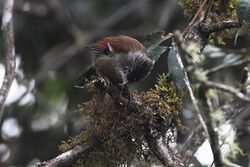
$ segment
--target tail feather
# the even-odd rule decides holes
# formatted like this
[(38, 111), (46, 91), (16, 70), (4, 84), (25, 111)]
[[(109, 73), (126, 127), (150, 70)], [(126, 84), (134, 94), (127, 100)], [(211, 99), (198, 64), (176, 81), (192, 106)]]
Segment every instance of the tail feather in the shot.
[(93, 66), (91, 66), (87, 71), (80, 75), (80, 76), (77, 80), (75, 84), (75, 87), (78, 88), (84, 88), (85, 84), (86, 84), (86, 79), (89, 80), (90, 80), (93, 75), (96, 75), (96, 72)]

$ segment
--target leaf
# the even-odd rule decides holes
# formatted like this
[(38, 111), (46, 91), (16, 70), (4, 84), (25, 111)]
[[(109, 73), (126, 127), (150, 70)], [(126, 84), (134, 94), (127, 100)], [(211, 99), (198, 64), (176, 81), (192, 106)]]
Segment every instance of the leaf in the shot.
[(250, 0), (239, 0), (239, 1), (236, 7), (236, 13), (239, 21), (241, 22), (245, 21), (246, 22), (250, 22)]
[(146, 36), (144, 41), (143, 44), (147, 49), (149, 59), (150, 58), (156, 61), (160, 56), (163, 53), (167, 50), (167, 47), (163, 46), (159, 46), (161, 43), (172, 36), (172, 34), (164, 35), (166, 34), (162, 31), (156, 31)]
[(234, 45), (238, 44), (237, 43), (238, 36), (246, 35), (250, 35), (250, 23), (245, 23), (247, 24), (243, 24), (238, 30), (235, 36)]
[(163, 46), (158, 46), (153, 49), (151, 50), (148, 50), (148, 56), (151, 60), (155, 60), (155, 61), (159, 58), (161, 54), (165, 52), (167, 49), (167, 47)]
[(178, 60), (178, 59), (180, 56), (174, 47), (169, 51), (168, 58), (168, 70), (171, 77), (178, 86), (179, 87), (182, 89), (186, 89), (185, 76), (184, 65), (181, 63), (183, 62)]
[(146, 48), (148, 49), (157, 47), (161, 43), (170, 37), (171, 36), (165, 36), (165, 33), (162, 31), (156, 31), (154, 32), (153, 32), (145, 37), (144, 42), (145, 43), (143, 43)]

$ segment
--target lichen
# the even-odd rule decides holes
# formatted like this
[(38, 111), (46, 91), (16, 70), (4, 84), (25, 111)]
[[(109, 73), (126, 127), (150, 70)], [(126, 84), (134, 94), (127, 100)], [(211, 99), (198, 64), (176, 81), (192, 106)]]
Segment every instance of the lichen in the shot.
[(166, 143), (173, 139), (174, 134), (168, 132), (175, 129), (183, 130), (179, 120), (178, 112), (181, 106), (182, 96), (177, 87), (173, 84), (167, 81), (168, 77), (164, 74), (159, 77), (158, 83), (156, 84), (154, 89), (151, 89), (146, 92), (131, 92), (132, 100), (140, 100), (143, 104), (138, 107), (135, 111), (127, 106), (118, 109), (111, 98), (104, 98), (103, 94), (95, 92), (90, 101), (85, 102), (78, 107), (77, 112), (81, 114), (84, 118), (88, 119), (88, 124), (84, 131), (76, 137), (72, 137), (68, 141), (61, 143), (60, 150), (65, 151), (79, 144), (86, 142), (90, 143), (93, 147), (87, 154), (79, 158), (75, 166), (100, 167), (98, 166), (107, 167), (112, 167), (137, 163), (135, 162), (153, 163), (157, 162), (145, 139), (145, 135), (148, 131), (149, 121), (154, 120), (157, 125), (159, 132), (165, 136)]

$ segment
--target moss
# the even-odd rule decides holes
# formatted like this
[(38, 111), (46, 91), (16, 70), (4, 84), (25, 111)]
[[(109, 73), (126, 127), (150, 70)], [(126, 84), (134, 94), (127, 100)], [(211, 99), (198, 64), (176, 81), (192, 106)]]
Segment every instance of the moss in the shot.
[[(211, 9), (208, 16), (209, 16), (211, 24), (212, 23), (219, 23), (223, 21), (232, 20), (237, 20), (236, 14), (236, 10), (237, 0), (214, 0), (212, 3)], [(191, 18), (192, 17), (195, 15), (203, 1), (199, 0), (198, 1), (194, 0), (179, 0), (178, 2), (183, 9), (185, 15)], [(219, 44), (225, 44), (224, 39), (229, 37), (229, 38), (233, 37), (229, 31), (230, 30), (226, 30), (218, 32), (212, 34), (210, 38), (212, 39), (214, 43)], [(202, 11), (203, 13), (206, 11)]]
[(89, 151), (87, 155), (80, 157), (75, 166), (100, 167), (98, 166), (106, 167), (104, 166), (111, 167), (133, 164), (137, 162), (151, 163), (156, 162), (155, 158), (144, 137), (147, 132), (149, 122), (153, 120), (159, 129), (156, 129), (166, 137), (166, 143), (171, 142), (174, 136), (173, 133), (166, 133), (177, 128), (182, 128), (179, 120), (178, 113), (181, 106), (181, 101), (182, 97), (181, 94), (175, 85), (167, 81), (168, 77), (165, 75), (161, 75), (154, 89), (151, 89), (146, 92), (135, 92), (131, 94), (134, 100), (140, 99), (144, 104), (139, 107), (135, 113), (129, 106), (125, 106), (121, 109), (117, 109), (112, 99), (108, 98), (104, 98), (103, 94), (95, 92), (91, 100), (80, 105), (77, 111), (85, 118), (89, 121), (87, 126), (83, 132), (77, 136), (69, 139), (68, 141), (62, 143), (60, 148), (63, 152), (81, 143), (88, 142), (92, 144), (93, 148)]
[[(224, 1), (218, 0), (214, 0), (212, 3), (212, 5), (210, 15), (213, 20), (211, 21), (214, 21), (218, 19), (222, 20), (223, 19), (235, 19), (236, 17), (236, 11), (235, 9), (237, 4), (237, 0), (222, 0)], [(184, 10), (184, 14), (189, 17), (193, 17), (198, 10), (200, 6), (204, 1), (202, 0), (178, 0), (178, 2), (183, 9)]]

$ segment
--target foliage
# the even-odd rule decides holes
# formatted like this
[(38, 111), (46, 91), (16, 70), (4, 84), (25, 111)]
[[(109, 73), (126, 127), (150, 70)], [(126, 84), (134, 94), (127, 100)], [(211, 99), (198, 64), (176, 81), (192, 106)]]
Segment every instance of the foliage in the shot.
[(239, 1), (236, 7), (237, 16), (239, 21), (244, 22), (242, 21), (250, 22), (250, 4), (249, 0), (239, 0)]
[(146, 36), (144, 40), (143, 44), (147, 49), (148, 57), (156, 61), (160, 56), (163, 53), (167, 50), (167, 47), (165, 46), (159, 46), (162, 42), (169, 38), (170, 38), (171, 34), (169, 35), (165, 35), (165, 32), (161, 31), (156, 31)]
[[(179, 121), (178, 112), (181, 106), (182, 96), (177, 87), (173, 84), (169, 82), (166, 75), (161, 75), (154, 89), (151, 89), (146, 92), (134, 92), (132, 95), (135, 100), (140, 100), (145, 103), (139, 107), (138, 112), (134, 112), (129, 105), (122, 109), (118, 109), (112, 100), (104, 98), (101, 94), (95, 93), (90, 101), (84, 102), (77, 111), (84, 117), (87, 117), (89, 122), (87, 128), (78, 136), (70, 139), (59, 147), (63, 151), (68, 150), (76, 145), (87, 141), (93, 145), (93, 149), (86, 154), (77, 163), (78, 166), (109, 166), (109, 167), (122, 165), (123, 164), (130, 164), (138, 161), (151, 162), (156, 162), (155, 158), (144, 137), (144, 136), (148, 130), (148, 123), (153, 120), (161, 132), (165, 137), (166, 143), (170, 143), (174, 136), (172, 133), (167, 135), (167, 131), (172, 131), (177, 128), (182, 131), (183, 128)], [(149, 106), (155, 110), (149, 110)]]
[(236, 11), (238, 19), (240, 22), (244, 22), (243, 26), (241, 26), (241, 27), (237, 32), (235, 36), (235, 42), (234, 42), (236, 45), (238, 36), (243, 35), (249, 35), (250, 33), (250, 29), (249, 31), (250, 27), (250, 1), (246, 0), (239, 0), (239, 1), (236, 7)]
[(173, 80), (177, 85), (178, 86), (182, 89), (184, 90), (186, 87), (185, 81), (184, 80), (185, 76), (184, 72), (184, 68), (183, 64), (181, 64), (179, 63), (177, 54), (178, 54), (175, 48), (174, 47), (169, 51), (168, 58), (168, 67), (169, 73)]

